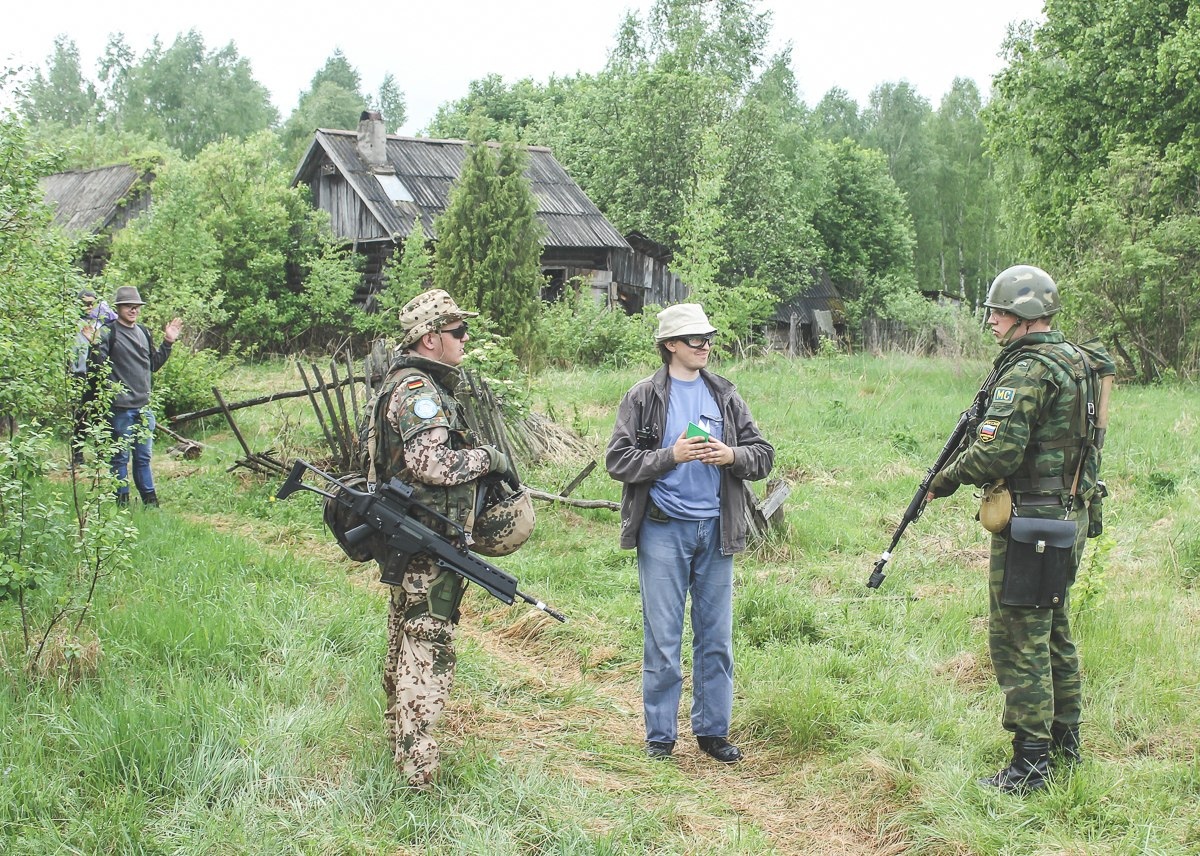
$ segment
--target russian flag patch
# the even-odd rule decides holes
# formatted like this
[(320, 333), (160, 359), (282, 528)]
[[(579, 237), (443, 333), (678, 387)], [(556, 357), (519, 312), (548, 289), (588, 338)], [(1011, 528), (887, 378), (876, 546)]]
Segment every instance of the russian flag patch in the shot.
[(978, 432), (978, 438), (980, 442), (988, 443), (993, 441), (997, 435), (999, 426), (998, 420), (987, 420), (980, 425)]

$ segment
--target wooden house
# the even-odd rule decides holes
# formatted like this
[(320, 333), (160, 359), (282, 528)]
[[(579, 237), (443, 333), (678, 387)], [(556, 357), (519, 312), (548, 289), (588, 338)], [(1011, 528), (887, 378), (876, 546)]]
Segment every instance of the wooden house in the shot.
[[(367, 304), (382, 285), (381, 270), (384, 263), (403, 242), (419, 217), (426, 238), (436, 240), (435, 218), (447, 207), (452, 186), (459, 175), (469, 144), (460, 140), (439, 140), (388, 135), (379, 113), (364, 112), (357, 131), (318, 129), (294, 176), (293, 184), (308, 184), (314, 205), (330, 214), (333, 234), (366, 256), (363, 283), (356, 298)], [(615, 254), (630, 252), (631, 247), (569, 176), (547, 147), (527, 147), (529, 158), (526, 173), (537, 201), (537, 216), (545, 227), (541, 265), (549, 281), (543, 295), (551, 298), (573, 277), (583, 278), (606, 299), (616, 302), (617, 287), (613, 275)]]
[(151, 201), (150, 187), (155, 175), (151, 172), (143, 172), (126, 163), (96, 169), (71, 171), (53, 174), (39, 180), (47, 202), (53, 210), (53, 224), (80, 246), (79, 265), (88, 276), (101, 274), (108, 257), (112, 235), (148, 208)]
[(630, 314), (639, 313), (646, 304), (664, 306), (685, 301), (689, 296), (689, 287), (668, 268), (674, 254), (669, 248), (636, 231), (625, 236), (631, 249), (614, 253), (614, 266), (613, 275), (617, 302)]
[(813, 353), (818, 349), (822, 338), (828, 338), (837, 342), (843, 340), (847, 333), (845, 306), (843, 299), (828, 274), (822, 270), (813, 272), (814, 280), (812, 285), (790, 300), (779, 304), (765, 331), (769, 347), (782, 350), (792, 356)]

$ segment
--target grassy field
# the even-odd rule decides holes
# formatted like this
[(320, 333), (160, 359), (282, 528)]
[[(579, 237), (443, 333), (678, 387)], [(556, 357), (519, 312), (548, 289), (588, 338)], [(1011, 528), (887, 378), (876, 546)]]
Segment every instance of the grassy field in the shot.
[[(521, 587), (570, 615), (566, 626), (471, 592), (460, 629), (458, 681), (441, 732), (443, 774), (428, 793), (401, 788), (384, 738), (379, 670), (384, 643), (385, 600), (371, 568), (346, 561), (321, 527), (316, 496), (272, 502), (278, 482), (227, 467), (242, 453), (225, 424), (211, 420), (191, 433), (209, 446), (199, 461), (171, 459), (160, 441), (154, 461), (163, 510), (130, 512), (139, 533), (134, 560), (99, 590), (94, 624), (102, 649), (95, 675), (74, 686), (24, 680), (9, 666), (0, 698), (0, 852), (196, 854), (1179, 854), (1200, 853), (1200, 394), (1195, 387), (1117, 388), (1105, 464), (1107, 533), (1090, 544), (1072, 599), (1085, 672), (1085, 762), (1074, 775), (1025, 800), (988, 793), (973, 783), (1006, 762), (1008, 749), (986, 647), (986, 542), (968, 489), (930, 507), (900, 543), (881, 591), (863, 585), (923, 474), (985, 373), (982, 363), (862, 356), (724, 365), (777, 450), (776, 474), (792, 483), (784, 528), (736, 562), (735, 639), (738, 672), (733, 734), (749, 759), (731, 770), (706, 759), (685, 736), (673, 764), (643, 759), (639, 690), (641, 628), (634, 554), (618, 550), (615, 512), (539, 504), (539, 527), (524, 550), (498, 562), (521, 579)], [(621, 395), (647, 368), (550, 373), (537, 379), (534, 408), (575, 429), (599, 457)], [(239, 411), (238, 422), (253, 450), (320, 458), (320, 429), (302, 400)], [(227, 401), (300, 385), (293, 368), (247, 367), (222, 390)], [(583, 458), (525, 464), (525, 482), (556, 492), (588, 462)], [(600, 467), (574, 493), (583, 498), (616, 499), (620, 491)], [(0, 604), (1, 655), (11, 661), (17, 640), (11, 604)]]

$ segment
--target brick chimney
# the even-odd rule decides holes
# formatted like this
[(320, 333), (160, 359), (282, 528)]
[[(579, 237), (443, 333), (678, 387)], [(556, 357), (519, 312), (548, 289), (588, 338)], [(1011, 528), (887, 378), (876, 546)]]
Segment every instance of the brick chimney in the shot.
[(387, 137), (385, 125), (380, 113), (375, 111), (365, 111), (361, 114), (357, 132), (357, 146), (358, 152), (363, 161), (375, 172), (388, 172), (392, 171), (387, 159), (386, 145)]

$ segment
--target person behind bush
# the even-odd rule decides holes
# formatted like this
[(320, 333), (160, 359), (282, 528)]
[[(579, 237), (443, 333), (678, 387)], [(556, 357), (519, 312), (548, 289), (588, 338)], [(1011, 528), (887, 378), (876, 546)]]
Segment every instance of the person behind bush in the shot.
[[(1098, 413), (1095, 377), (1113, 374), (1113, 362), (1097, 343), (1075, 346), (1051, 325), (1061, 306), (1057, 285), (1044, 270), (1020, 264), (1002, 271), (994, 280), (983, 304), (991, 310), (988, 322), (1001, 350), (985, 388), (988, 407), (965, 448), (933, 478), (927, 499), (950, 496), (964, 483), (983, 487), (1006, 484), (1001, 517), (991, 522), (981, 509), (981, 521), (992, 532), (989, 571), (989, 648), (997, 681), (1004, 694), (1003, 727), (1013, 735), (1011, 763), (979, 784), (1009, 794), (1043, 789), (1055, 764), (1068, 769), (1080, 760), (1081, 679), (1079, 657), (1069, 626), (1068, 598), (1087, 535), (1096, 533), (1088, 523), (1104, 492), (1099, 473), (1099, 446), (1089, 425), (1089, 414)], [(1031, 543), (1024, 533), (1033, 526), (1040, 531)]]
[(109, 464), (118, 481), (116, 501), (123, 506), (129, 503), (130, 458), (132, 453), (132, 477), (145, 507), (157, 507), (159, 503), (151, 471), (152, 439), (155, 426), (154, 415), (150, 408), (151, 377), (169, 358), (174, 344), (182, 332), (182, 319), (174, 318), (165, 325), (162, 343), (155, 349), (149, 329), (137, 321), (144, 303), (136, 286), (117, 287), (112, 303), (116, 310), (116, 319), (99, 325), (89, 352), (89, 365), (92, 373), (99, 373), (107, 365), (109, 382), (115, 386), (109, 417), (112, 435), (118, 446)]
[(647, 756), (653, 759), (671, 758), (676, 743), (678, 711), (683, 681), (681, 650), (685, 601), (690, 591), (693, 640), (693, 683), (691, 725), (700, 749), (723, 764), (742, 760), (742, 752), (728, 740), (733, 698), (732, 611), (733, 554), (746, 549), (747, 524), (745, 480), (765, 479), (773, 465), (774, 449), (760, 434), (747, 406), (731, 382), (707, 370), (714, 329), (700, 304), (677, 304), (661, 311), (655, 338), (663, 365), (654, 375), (635, 384), (622, 399), (604, 459), (610, 476), (622, 483), (620, 547), (636, 548), (644, 625), (643, 698)]

